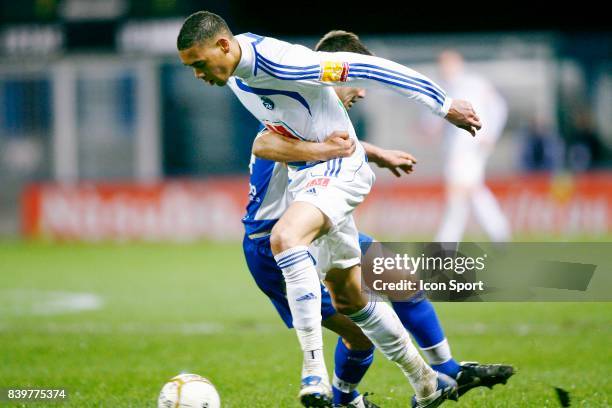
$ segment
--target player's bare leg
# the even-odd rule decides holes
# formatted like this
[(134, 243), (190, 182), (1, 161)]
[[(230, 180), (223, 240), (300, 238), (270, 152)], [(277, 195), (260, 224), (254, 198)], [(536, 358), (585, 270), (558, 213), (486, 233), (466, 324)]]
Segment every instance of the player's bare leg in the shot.
[(435, 240), (441, 242), (457, 242), (461, 241), (466, 227), (471, 207), (474, 211), (475, 218), (493, 242), (504, 242), (510, 240), (511, 236), (509, 224), (493, 194), (484, 183), (475, 182), (449, 183), (446, 194), (446, 208), (443, 220)]
[(328, 225), (328, 220), (320, 210), (311, 204), (303, 202), (294, 202), (275, 225), (270, 236), (271, 248), (279, 268), (283, 271), (286, 287), (288, 301), (293, 318), (293, 322), (304, 356), (302, 372), (302, 386), (299, 396), (304, 406), (329, 406), (331, 402), (331, 388), (324, 360), (321, 321), (321, 289), (318, 274), (308, 247), (313, 240), (324, 232)]
[(487, 233), (491, 241), (496, 242), (508, 242), (511, 238), (510, 226), (495, 197), (488, 187), (483, 183), (471, 189), (470, 196), (471, 202), (475, 217), (480, 225)]
[(337, 313), (322, 321), (322, 326), (332, 331), (341, 336), (344, 343), (350, 350), (368, 350), (372, 348), (373, 344), (357, 325), (353, 322), (345, 315), (340, 313)]
[(427, 365), (418, 352), (394, 311), (387, 303), (370, 300), (361, 289), (361, 269), (359, 264), (347, 269), (333, 269), (327, 272), (325, 281), (330, 293), (336, 309), (340, 312), (348, 316), (360, 327), (363, 332), (384, 355), (399, 366), (410, 382), (416, 393), (415, 406), (423, 407), (430, 406), (436, 406), (449, 397), (453, 397), (456, 392), (456, 382), (442, 374), (438, 374)]

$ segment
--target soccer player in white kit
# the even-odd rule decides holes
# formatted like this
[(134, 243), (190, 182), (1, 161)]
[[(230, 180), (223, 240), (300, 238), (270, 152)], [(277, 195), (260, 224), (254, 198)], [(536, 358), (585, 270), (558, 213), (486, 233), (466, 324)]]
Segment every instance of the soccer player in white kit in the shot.
[[(360, 289), (360, 250), (357, 231), (351, 213), (370, 191), (375, 176), (367, 164), (363, 148), (358, 142), (353, 156), (322, 162), (289, 163), (289, 207), (273, 228), (270, 241), (278, 266), (283, 272), (294, 326), (304, 354), (300, 399), (305, 406), (328, 406), (331, 395), (328, 375), (323, 358), (320, 304), (321, 290), (314, 259), (307, 248), (318, 237), (330, 253), (325, 280), (338, 311), (349, 316), (363, 331), (384, 355), (399, 366), (415, 390), (414, 407), (433, 407), (456, 395), (456, 382), (441, 374), (437, 375), (421, 358), (393, 310), (384, 302), (368, 301)], [(429, 107), (434, 113), (474, 134), (481, 127), (479, 119), (468, 102), (450, 99), (437, 85), (415, 71), (384, 59), (360, 54), (315, 52), (305, 47), (249, 33), (233, 36), (224, 20), (215, 14), (202, 11), (192, 15), (184, 22), (177, 40), (179, 55), (184, 64), (193, 68), (196, 76), (212, 85), (228, 85), (247, 109), (269, 129), (287, 137), (314, 142), (321, 142), (334, 131), (345, 131), (356, 140), (355, 133), (347, 113), (331, 87), (337, 85), (358, 86), (364, 82), (386, 86)]]
[(503, 130), (507, 119), (507, 106), (505, 101), (489, 81), (478, 75), (466, 73), (462, 56), (456, 51), (447, 50), (439, 55), (439, 67), (443, 84), (448, 92), (469, 99), (486, 125), (476, 139), (461, 138), (456, 127), (444, 126), (444, 145), (445, 161), (444, 176), (446, 187), (446, 207), (442, 222), (436, 236), (437, 242), (460, 242), (463, 236), (471, 209), (477, 221), (493, 242), (504, 242), (510, 240), (510, 229), (509, 224), (493, 194), (485, 183), (485, 169), (487, 160)]

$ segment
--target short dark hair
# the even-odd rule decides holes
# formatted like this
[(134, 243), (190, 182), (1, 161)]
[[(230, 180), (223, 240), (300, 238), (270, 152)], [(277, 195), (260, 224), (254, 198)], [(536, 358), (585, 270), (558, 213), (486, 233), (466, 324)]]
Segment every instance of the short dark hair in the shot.
[(227, 24), (223, 18), (216, 14), (206, 11), (199, 11), (189, 16), (183, 24), (177, 38), (177, 46), (178, 50), (184, 50), (190, 48), (194, 45), (213, 38), (220, 33), (232, 34)]
[(316, 51), (337, 52), (350, 52), (368, 55), (373, 55), (361, 41), (357, 35), (351, 32), (340, 30), (333, 30), (324, 35), (322, 39), (318, 43), (315, 48)]

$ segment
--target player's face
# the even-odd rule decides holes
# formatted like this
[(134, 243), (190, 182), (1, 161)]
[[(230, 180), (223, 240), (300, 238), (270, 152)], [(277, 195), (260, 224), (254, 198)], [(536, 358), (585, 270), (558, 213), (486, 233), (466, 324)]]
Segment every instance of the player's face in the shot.
[(225, 85), (235, 69), (236, 64), (230, 52), (231, 43), (228, 39), (221, 37), (216, 40), (212, 40), (195, 45), (187, 49), (179, 51), (179, 56), (184, 65), (189, 66), (193, 68), (195, 77), (206, 82), (211, 86), (216, 85), (221, 86)]
[(341, 101), (348, 111), (353, 105), (355, 103), (360, 99), (365, 98), (366, 94), (366, 90), (362, 88), (350, 87), (334, 87), (335, 91)]

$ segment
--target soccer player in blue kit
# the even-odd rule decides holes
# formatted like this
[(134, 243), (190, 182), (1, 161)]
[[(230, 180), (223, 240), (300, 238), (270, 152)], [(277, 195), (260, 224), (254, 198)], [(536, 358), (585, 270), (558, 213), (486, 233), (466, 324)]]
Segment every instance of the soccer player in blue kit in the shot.
[[(316, 160), (326, 160), (349, 156), (354, 149), (354, 140), (335, 132), (324, 143), (313, 143), (289, 139), (279, 134), (262, 129), (253, 146), (253, 154), (250, 166), (250, 191), (247, 212), (243, 219), (245, 230), (243, 245), (244, 254), (249, 270), (258, 286), (269, 298), (287, 327), (292, 328), (292, 317), (286, 296), (284, 278), (274, 259), (270, 246), (270, 230), (286, 207), (284, 191), (287, 184), (286, 171), (283, 167), (284, 162)], [(434, 369), (457, 379), (460, 396), (476, 386), (489, 386), (506, 381), (513, 372), (512, 367), (501, 365), (482, 365), (474, 363), (459, 363), (453, 359), (448, 342), (432, 305), (421, 292), (409, 299), (391, 303), (405, 328), (409, 330)], [(373, 360), (374, 346), (352, 321), (334, 309), (329, 294), (322, 284), (322, 305), (321, 310), (323, 326), (340, 335), (336, 346), (334, 373), (332, 385), (334, 407), (375, 408), (375, 404), (357, 392), (357, 387)], [(369, 160), (381, 168), (387, 168), (397, 176), (410, 173), (416, 160), (409, 153), (393, 150), (385, 150), (373, 145), (362, 142)], [(355, 34), (343, 31), (331, 31), (320, 40), (315, 49), (323, 51), (345, 51), (366, 54), (371, 53)], [(362, 88), (336, 87), (335, 91), (347, 110), (367, 93)], [(361, 247), (365, 247), (374, 240), (367, 235), (360, 233)]]

